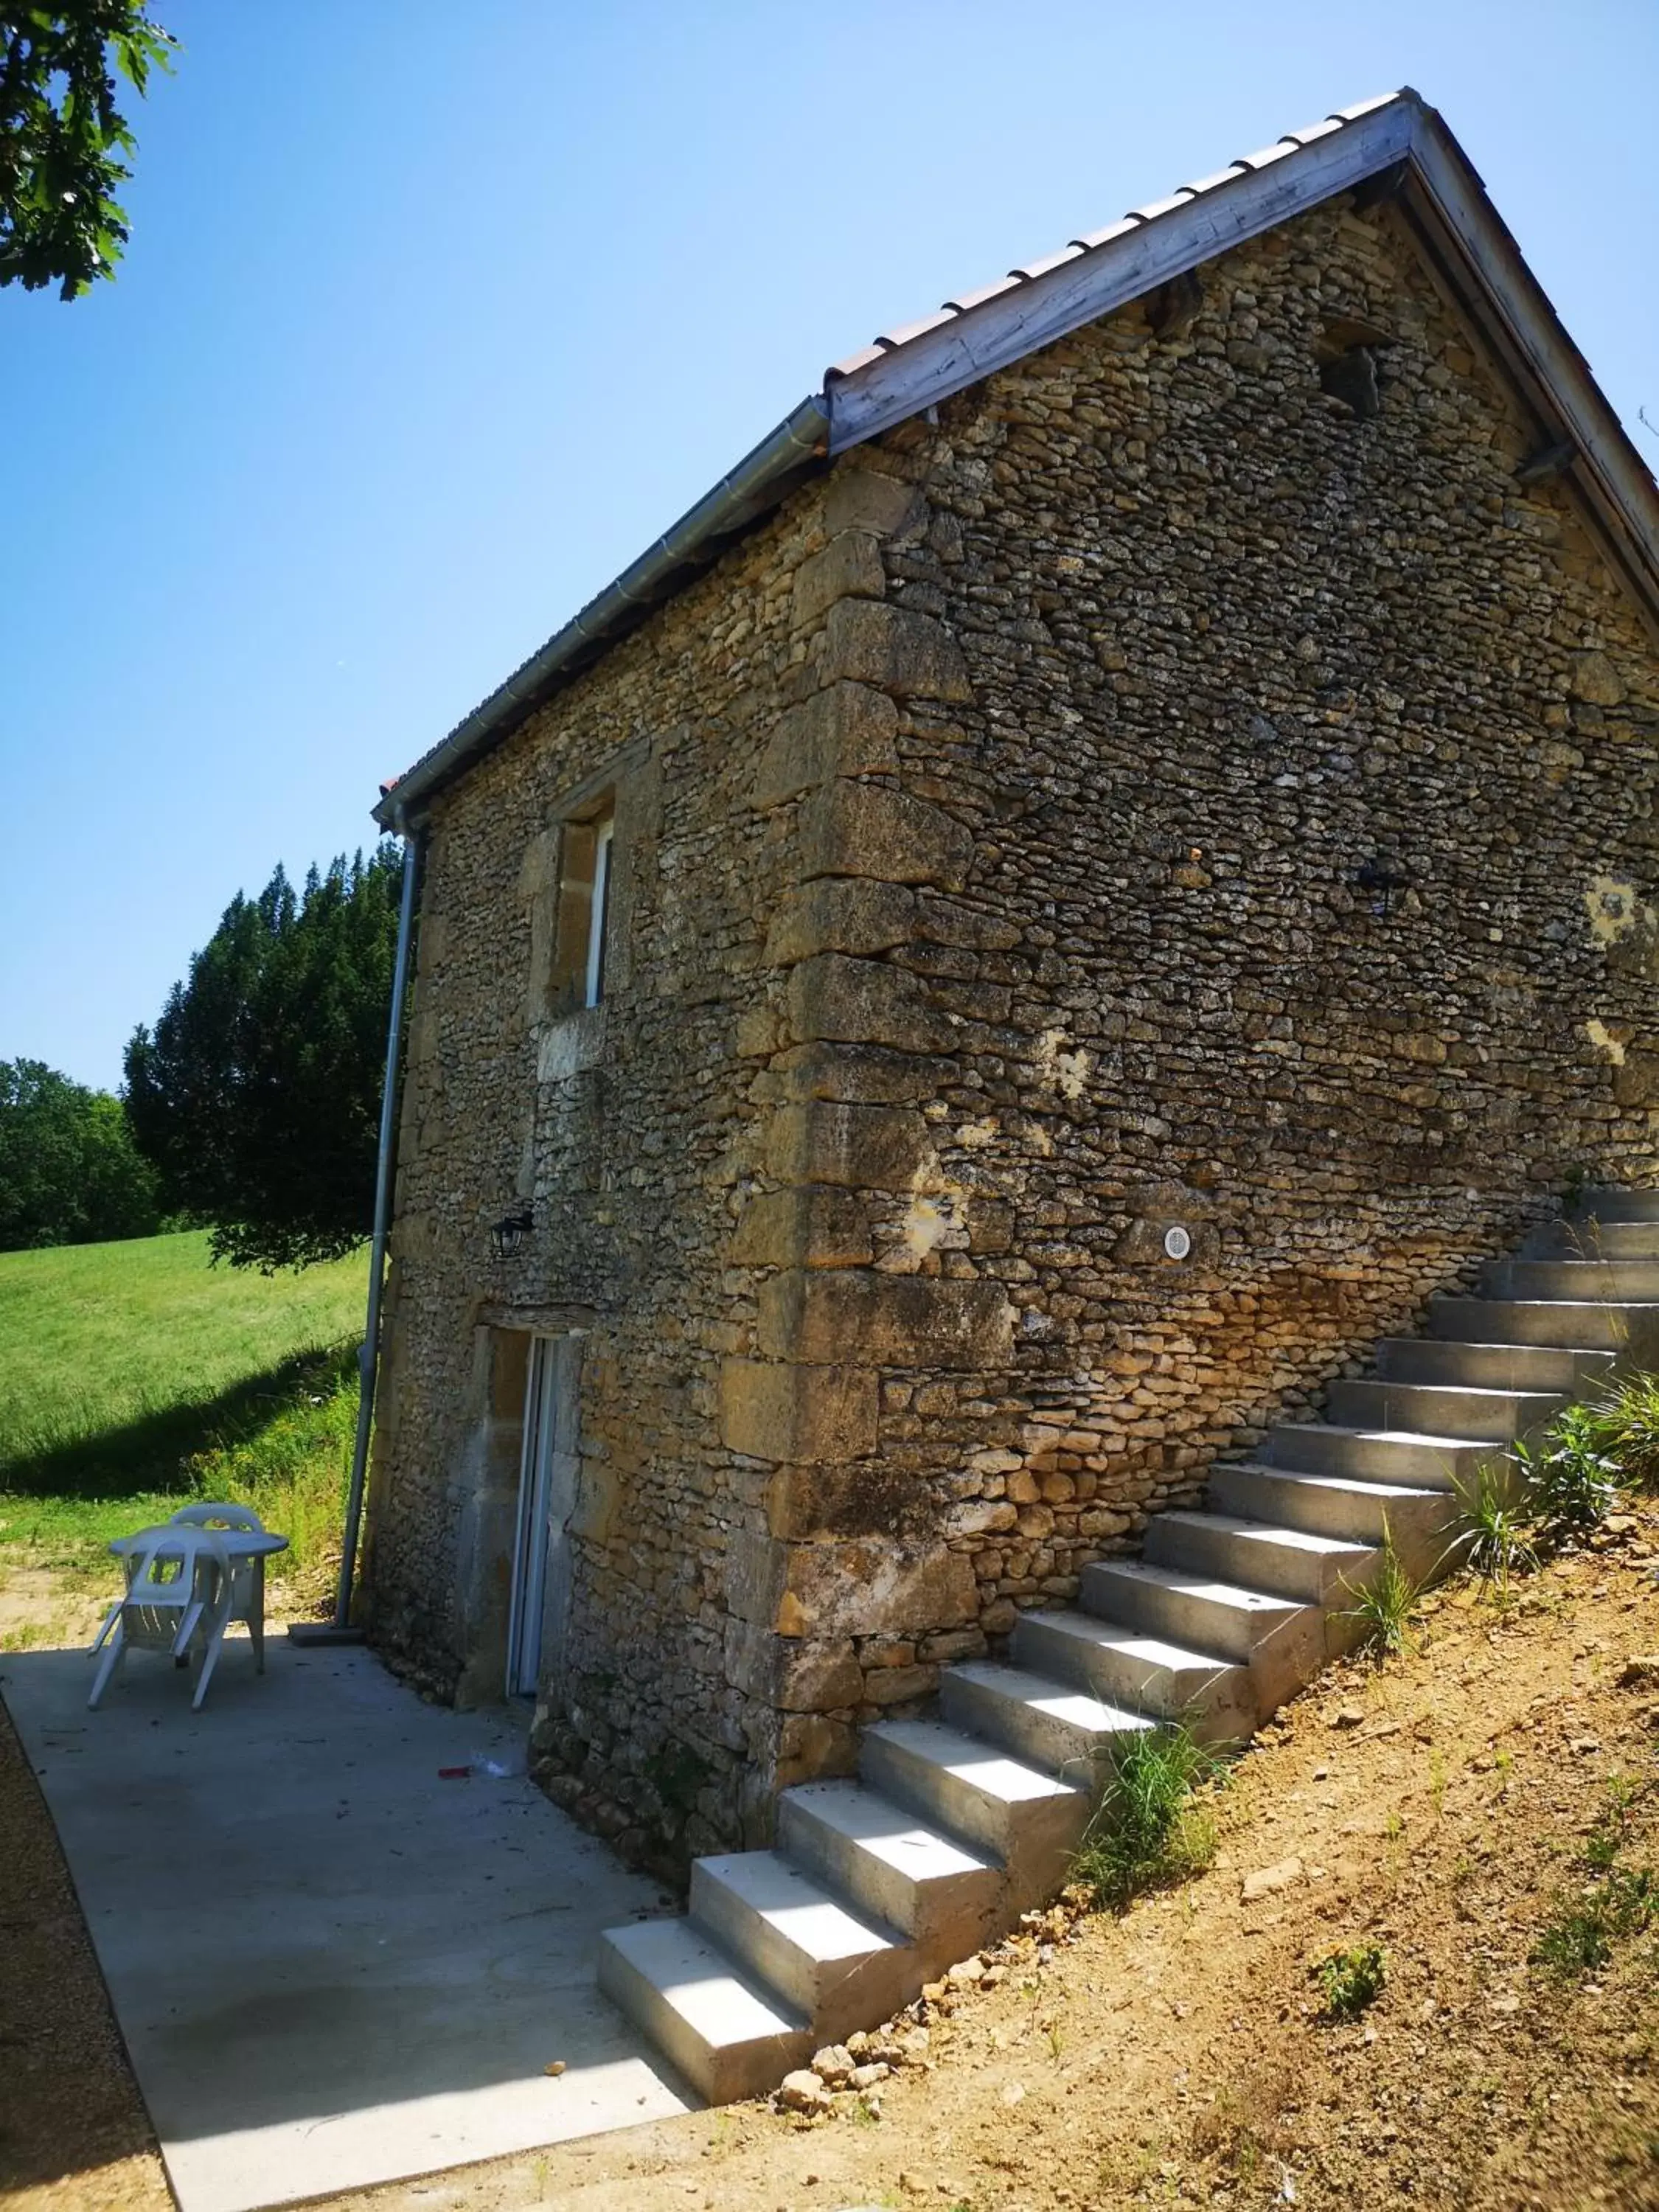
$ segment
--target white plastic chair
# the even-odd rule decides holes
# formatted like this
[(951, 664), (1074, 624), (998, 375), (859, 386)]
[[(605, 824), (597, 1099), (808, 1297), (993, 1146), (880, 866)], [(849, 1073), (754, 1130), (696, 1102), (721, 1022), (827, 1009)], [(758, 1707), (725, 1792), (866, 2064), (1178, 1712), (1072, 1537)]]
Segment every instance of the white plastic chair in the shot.
[[(264, 1562), (263, 1557), (233, 1560), (231, 1594), (227, 1621), (240, 1620), (247, 1624), (256, 1660), (256, 1672), (264, 1672)], [(170, 1517), (170, 1525), (189, 1526), (252, 1534), (265, 1534), (262, 1519), (252, 1508), (229, 1503), (198, 1503), (181, 1508)]]
[(205, 1626), (202, 1664), (191, 1709), (200, 1710), (221, 1648), (232, 1580), (231, 1565), (222, 1538), (211, 1530), (170, 1524), (143, 1531), (137, 1549), (127, 1557), (125, 1593), (110, 1609), (92, 1649), (94, 1654), (107, 1644), (88, 1701), (89, 1708), (95, 1708), (113, 1672), (130, 1648), (166, 1650), (176, 1660), (187, 1655), (191, 1641)]

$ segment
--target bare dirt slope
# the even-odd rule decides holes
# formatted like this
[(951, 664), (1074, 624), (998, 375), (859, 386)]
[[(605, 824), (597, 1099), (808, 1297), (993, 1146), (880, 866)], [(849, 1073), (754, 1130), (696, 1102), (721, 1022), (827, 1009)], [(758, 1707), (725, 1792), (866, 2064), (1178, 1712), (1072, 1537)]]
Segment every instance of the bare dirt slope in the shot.
[[(1616, 1937), (1603, 1968), (1566, 1976), (1528, 1962), (1541, 1935), (1606, 1898), (1609, 1856), (1628, 1896), (1659, 1860), (1659, 1512), (1650, 1510), (1533, 1578), (1506, 1617), (1460, 1588), (1426, 1602), (1417, 1652), (1378, 1668), (1356, 1661), (1323, 1678), (1239, 1764), (1216, 1805), (1220, 1848), (1211, 1872), (1119, 1917), (1056, 1918), (927, 2009), (927, 2055), (879, 2086), (878, 2118), (854, 2096), (816, 2121), (750, 2105), (334, 2201), (330, 2212), (500, 2212), (539, 2203), (586, 2212), (658, 2212), (693, 2204), (739, 2212), (918, 2204), (959, 2212), (1058, 2212), (1141, 2204), (1391, 2208), (1659, 2208), (1659, 1919)], [(1387, 1955), (1383, 1994), (1352, 2023), (1326, 2022), (1310, 1968), (1335, 1948), (1376, 1943)], [(37, 2151), (28, 2205), (147, 2204), (160, 2173), (139, 2157), (43, 2193)], [(122, 2097), (118, 2049), (95, 2039), (59, 2052), (90, 2104)], [(85, 1972), (84, 1936), (59, 1917), (64, 1973)], [(79, 2149), (58, 2124), (58, 2159), (112, 2155), (100, 2137)], [(129, 2195), (92, 2193), (118, 2173)]]

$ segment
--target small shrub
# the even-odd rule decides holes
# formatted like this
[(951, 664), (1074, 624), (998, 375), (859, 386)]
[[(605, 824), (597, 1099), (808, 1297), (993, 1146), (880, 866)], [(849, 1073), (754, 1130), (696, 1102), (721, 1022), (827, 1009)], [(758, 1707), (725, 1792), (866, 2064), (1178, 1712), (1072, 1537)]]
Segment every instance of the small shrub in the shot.
[(1407, 1654), (1413, 1644), (1409, 1620), (1420, 1590), (1404, 1568), (1387, 1533), (1377, 1566), (1369, 1583), (1356, 1586), (1344, 1582), (1355, 1601), (1352, 1606), (1343, 1609), (1343, 1617), (1358, 1621), (1361, 1626), (1360, 1647), (1379, 1656)]
[(1220, 1772), (1221, 1759), (1180, 1723), (1168, 1723), (1135, 1735), (1116, 1752), (1104, 1790), (1073, 1863), (1073, 1878), (1091, 1888), (1096, 1904), (1121, 1912), (1137, 1893), (1182, 1881), (1208, 1865), (1215, 1850), (1214, 1823), (1206, 1809), (1193, 1802), (1193, 1791)]
[(1378, 1945), (1370, 1944), (1335, 1951), (1311, 1970), (1323, 1994), (1325, 2015), (1334, 2021), (1353, 2020), (1367, 2008), (1382, 1994), (1387, 1974), (1387, 1956)]
[(1659, 1913), (1659, 1882), (1651, 1869), (1633, 1869), (1612, 1866), (1601, 1880), (1576, 1898), (1564, 1900), (1543, 1929), (1530, 1954), (1531, 1962), (1569, 1979), (1607, 1964), (1615, 1942), (1644, 1933)]
[(1659, 1491), (1659, 1376), (1640, 1372), (1625, 1379), (1589, 1408), (1590, 1427), (1601, 1452), (1611, 1461), (1628, 1486), (1650, 1492)]
[(1559, 1544), (1577, 1532), (1598, 1525), (1616, 1504), (1620, 1485), (1620, 1467), (1604, 1448), (1597, 1410), (1582, 1404), (1567, 1407), (1551, 1424), (1540, 1444), (1517, 1442), (1513, 1455), (1526, 1483), (1528, 1504), (1543, 1539), (1551, 1545)]
[(1500, 1610), (1508, 1606), (1512, 1578), (1534, 1571), (1540, 1563), (1528, 1517), (1509, 1501), (1504, 1487), (1495, 1480), (1489, 1468), (1482, 1468), (1477, 1493), (1466, 1507), (1467, 1525), (1452, 1547), (1462, 1552), (1465, 1565), (1486, 1584)]

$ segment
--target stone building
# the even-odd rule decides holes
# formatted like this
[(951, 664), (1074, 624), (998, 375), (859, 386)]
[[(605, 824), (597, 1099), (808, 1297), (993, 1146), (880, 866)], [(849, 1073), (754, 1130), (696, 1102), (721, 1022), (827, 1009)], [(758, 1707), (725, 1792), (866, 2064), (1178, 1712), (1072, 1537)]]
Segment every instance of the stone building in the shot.
[(422, 840), (422, 898), (365, 1576), (371, 1634), (395, 1664), (458, 1700), (536, 1697), (535, 1752), (553, 1792), (635, 1850), (671, 1859), (766, 1837), (781, 1787), (850, 1768), (860, 1724), (928, 1699), (942, 1662), (997, 1649), (1021, 1609), (1065, 1604), (1085, 1561), (1134, 1547), (1149, 1510), (1194, 1495), (1211, 1462), (1237, 1454), (1551, 1210), (1573, 1178), (1650, 1179), (1659, 1051), (1659, 915), (1653, 812), (1659, 757), (1659, 497), (1445, 125), (1409, 91), (1331, 118), (971, 295), (845, 362), (729, 479), (382, 799), (381, 822)]

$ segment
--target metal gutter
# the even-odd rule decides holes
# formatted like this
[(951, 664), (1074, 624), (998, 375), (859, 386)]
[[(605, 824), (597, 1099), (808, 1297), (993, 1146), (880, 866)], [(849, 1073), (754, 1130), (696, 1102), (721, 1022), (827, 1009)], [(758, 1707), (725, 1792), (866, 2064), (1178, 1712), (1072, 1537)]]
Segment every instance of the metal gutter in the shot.
[(538, 706), (557, 679), (584, 665), (682, 585), (690, 572), (714, 558), (724, 542), (782, 499), (809, 467), (827, 455), (830, 418), (823, 396), (811, 393), (649, 549), (514, 672), (502, 685), (394, 783), (385, 786), (374, 817), (389, 830), (419, 807), (475, 757), (505, 735)]

